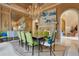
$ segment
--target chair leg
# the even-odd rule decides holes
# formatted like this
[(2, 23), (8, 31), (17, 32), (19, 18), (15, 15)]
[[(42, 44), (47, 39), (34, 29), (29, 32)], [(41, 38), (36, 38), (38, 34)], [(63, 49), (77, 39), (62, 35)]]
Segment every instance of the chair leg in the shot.
[(52, 46), (50, 46), (50, 57), (52, 54)]
[(28, 46), (28, 52), (29, 50), (29, 44)]
[(23, 41), (21, 39), (20, 43), (21, 41), (21, 45), (23, 48)]
[(55, 51), (55, 43), (53, 46), (53, 50)]
[(52, 55), (52, 52), (55, 57), (55, 52), (54, 54), (55, 48), (53, 52), (52, 47), (53, 46), (49, 46), (51, 47), (50, 51), (51, 49), (51, 53)]
[(19, 41), (19, 46), (21, 43), (19, 39)]
[(24, 45), (23, 41), (21, 44), (22, 48)]
[(27, 44), (25, 42), (25, 49), (27, 49)]
[(53, 50), (52, 52), (54, 56), (56, 56)]
[(32, 46), (32, 57), (34, 54), (34, 46)]
[(42, 53), (43, 49), (42, 44), (40, 47), (40, 50)]
[(19, 46), (20, 44), (20, 39), (19, 41)]
[(22, 47), (22, 41), (20, 42), (21, 44)]

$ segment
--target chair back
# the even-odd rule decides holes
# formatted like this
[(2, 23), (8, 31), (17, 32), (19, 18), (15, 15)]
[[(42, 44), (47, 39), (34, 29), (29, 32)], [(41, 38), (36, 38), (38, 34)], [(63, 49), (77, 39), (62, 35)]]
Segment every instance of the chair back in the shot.
[(25, 42), (26, 44), (25, 32), (23, 31), (21, 31), (21, 38), (24, 44)]
[(51, 36), (52, 37), (52, 41), (55, 41), (56, 33), (56, 31), (54, 31)]
[(49, 37), (49, 32), (45, 31), (44, 30), (43, 35), (47, 37), (48, 35)]
[(41, 32), (40, 30), (38, 33), (39, 36), (42, 36), (43, 34), (42, 30)]
[(17, 31), (17, 35), (20, 41), (21, 41), (21, 32), (19, 31)]
[(45, 31), (43, 32), (43, 36), (45, 36), (45, 39), (44, 37), (45, 41), (48, 41), (49, 32)]
[(53, 31), (52, 35), (48, 37), (48, 43), (51, 44), (54, 42), (55, 42), (56, 31)]
[(26, 32), (28, 33), (25, 33), (27, 39), (27, 43), (30, 45), (34, 44), (33, 43), (32, 36), (30, 32)]

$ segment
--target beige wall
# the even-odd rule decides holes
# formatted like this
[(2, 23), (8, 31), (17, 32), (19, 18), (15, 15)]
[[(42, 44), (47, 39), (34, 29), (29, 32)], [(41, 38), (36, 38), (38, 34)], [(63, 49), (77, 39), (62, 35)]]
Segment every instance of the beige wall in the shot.
[[(10, 9), (6, 7), (2, 7), (2, 12), (1, 9), (1, 5), (0, 8), (0, 32), (1, 30), (4, 31), (8, 31), (6, 30), (11, 29), (12, 25), (12, 20), (11, 22), (12, 18), (11, 20), (11, 14)], [(24, 15), (26, 24), (26, 28), (25, 31), (29, 31), (32, 30), (32, 18), (28, 17), (30, 16)], [(20, 23), (18, 21), (14, 23), (19, 23), (14, 26), (16, 26)], [(21, 17), (23, 14), (20, 14)], [(19, 12), (18, 11), (18, 13), (19, 13)]]
[(11, 18), (10, 13), (10, 9), (5, 7), (0, 7), (0, 30), (3, 31), (7, 31), (7, 29), (11, 29)]
[[(32, 31), (32, 19), (28, 16), (24, 15), (23, 18), (24, 18), (25, 24), (25, 30), (23, 31)], [(20, 20), (23, 20), (24, 19), (21, 19), (22, 17), (21, 18), (17, 21), (12, 21), (12, 25), (18, 29), (18, 27), (20, 24)]]
[(25, 16), (26, 27), (25, 31), (32, 31), (32, 18), (28, 16)]

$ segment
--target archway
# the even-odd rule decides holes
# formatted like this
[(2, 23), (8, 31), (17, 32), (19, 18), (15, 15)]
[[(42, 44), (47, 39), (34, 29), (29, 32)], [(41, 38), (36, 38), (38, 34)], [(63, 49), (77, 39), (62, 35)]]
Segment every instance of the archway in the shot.
[(61, 40), (60, 40), (62, 44), (65, 40), (78, 40), (78, 10), (72, 9), (67, 9), (69, 10), (65, 10), (61, 15), (60, 20), (60, 36)]

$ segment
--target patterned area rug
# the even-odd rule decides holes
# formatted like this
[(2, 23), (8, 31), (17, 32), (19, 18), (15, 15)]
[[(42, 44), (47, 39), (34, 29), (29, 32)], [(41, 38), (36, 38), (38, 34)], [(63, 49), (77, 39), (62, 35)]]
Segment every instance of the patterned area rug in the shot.
[[(10, 42), (16, 51), (23, 56), (31, 56), (32, 55), (31, 51), (32, 53), (32, 49), (31, 46), (28, 52), (27, 49), (24, 49), (26, 48), (19, 45), (19, 41), (17, 40), (15, 41), (10, 41)], [(56, 45), (55, 47), (55, 51), (54, 52), (56, 56), (63, 56), (65, 49), (65, 47), (64, 46)], [(40, 56), (50, 56), (50, 53), (49, 48), (44, 47), (43, 50), (43, 52), (40, 52)], [(37, 56), (38, 56), (38, 47), (35, 47), (34, 51), (34, 55)], [(52, 55), (53, 57), (53, 54)]]

